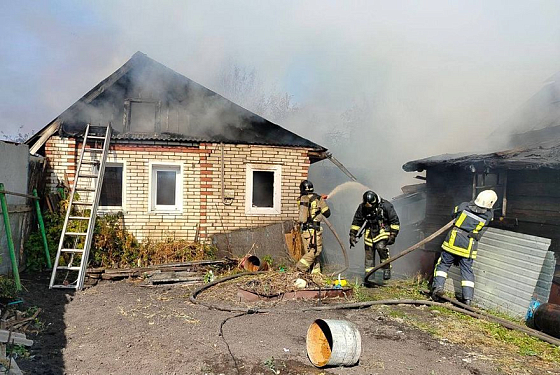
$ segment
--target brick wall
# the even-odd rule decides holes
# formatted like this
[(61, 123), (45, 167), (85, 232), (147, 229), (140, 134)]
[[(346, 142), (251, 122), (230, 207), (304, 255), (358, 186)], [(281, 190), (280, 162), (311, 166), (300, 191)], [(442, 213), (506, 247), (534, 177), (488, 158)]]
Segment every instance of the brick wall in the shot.
[[(220, 144), (206, 143), (198, 147), (112, 144), (107, 161), (123, 163), (125, 168), (123, 173), (125, 189), (124, 202), (125, 225), (140, 241), (147, 238), (158, 239), (170, 237), (193, 239), (198, 224), (202, 238), (212, 234), (241, 228), (261, 226), (297, 217), (297, 208), (296, 201), (299, 191), (299, 184), (307, 175), (310, 163), (305, 148), (292, 148), (252, 145), (239, 145), (227, 144), (223, 145), (224, 189), (233, 193), (234, 199), (225, 204), (222, 200), (221, 156), (223, 151)], [(280, 206), (281, 214), (246, 214), (246, 170), (248, 164), (260, 167), (280, 166), (281, 182)], [(182, 211), (174, 213), (155, 212), (150, 209), (149, 194), (150, 163), (179, 163), (182, 167)], [(65, 171), (71, 184), (73, 182), (79, 145), (73, 139), (56, 137), (51, 137), (46, 145), (46, 155), (49, 161), (47, 186), (53, 189), (59, 179), (63, 179)], [(87, 194), (81, 194), (85, 199)]]

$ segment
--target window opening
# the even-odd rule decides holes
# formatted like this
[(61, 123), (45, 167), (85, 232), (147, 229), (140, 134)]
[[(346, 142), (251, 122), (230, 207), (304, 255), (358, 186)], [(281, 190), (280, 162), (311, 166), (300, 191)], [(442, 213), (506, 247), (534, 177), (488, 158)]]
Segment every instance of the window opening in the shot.
[(274, 171), (253, 171), (253, 198), (252, 203), (253, 207), (266, 207), (273, 208), (274, 186)]
[(123, 197), (123, 165), (107, 165), (105, 168), (100, 198), (100, 206), (109, 207), (122, 207)]

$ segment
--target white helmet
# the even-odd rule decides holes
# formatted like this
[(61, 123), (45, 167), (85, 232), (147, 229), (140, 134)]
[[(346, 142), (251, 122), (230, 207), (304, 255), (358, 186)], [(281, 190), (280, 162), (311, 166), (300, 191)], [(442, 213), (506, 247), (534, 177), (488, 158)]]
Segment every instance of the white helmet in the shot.
[(477, 206), (484, 208), (491, 209), (497, 200), (498, 198), (496, 193), (492, 190), (485, 190), (481, 192), (480, 192), (474, 202)]

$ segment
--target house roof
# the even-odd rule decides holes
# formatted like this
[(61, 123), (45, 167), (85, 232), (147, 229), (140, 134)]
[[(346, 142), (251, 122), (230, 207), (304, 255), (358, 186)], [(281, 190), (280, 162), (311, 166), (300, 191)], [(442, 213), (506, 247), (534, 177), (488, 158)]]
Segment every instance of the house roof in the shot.
[[(191, 142), (220, 142), (238, 144), (252, 144), (309, 148), (316, 151), (323, 152), (325, 148), (253, 113), (150, 58), (141, 52), (137, 52), (120, 68), (96, 86), (26, 142), (36, 152), (52, 134), (57, 132), (63, 136), (78, 136), (83, 133), (87, 124), (98, 125), (112, 124), (115, 140), (143, 141), (152, 140)], [(154, 102), (157, 108), (156, 123), (160, 130), (148, 133), (126, 128), (126, 115), (131, 114), (125, 110), (125, 100)]]
[(478, 170), (482, 167), (509, 169), (534, 169), (547, 168), (560, 169), (560, 138), (557, 138), (535, 144), (523, 146), (502, 151), (493, 152), (482, 154), (445, 154), (412, 161), (405, 163), (402, 168), (408, 172), (416, 171), (420, 172), (429, 168), (438, 167), (450, 167), (469, 168), (473, 166)]

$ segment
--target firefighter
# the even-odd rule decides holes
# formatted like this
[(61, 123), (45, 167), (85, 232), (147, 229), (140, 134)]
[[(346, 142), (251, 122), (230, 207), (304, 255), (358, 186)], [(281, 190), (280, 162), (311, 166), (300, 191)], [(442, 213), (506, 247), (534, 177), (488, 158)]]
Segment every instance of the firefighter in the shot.
[[(372, 191), (368, 189), (363, 195), (363, 202), (358, 206), (353, 219), (350, 231), (350, 247), (353, 247), (358, 241), (360, 228), (365, 224), (364, 228), (365, 232), (364, 240), (365, 250), (365, 269), (366, 275), (375, 265), (375, 259), (374, 246), (377, 251), (381, 262), (386, 261), (389, 257), (389, 250), (386, 245), (393, 245), (400, 229), (399, 219), (392, 204), (380, 197)], [(388, 281), (391, 277), (391, 265), (389, 264), (383, 267), (383, 279)]]
[(325, 201), (326, 196), (321, 196), (315, 193), (313, 185), (311, 181), (305, 180), (300, 183), (300, 196), (298, 200), (299, 213), (298, 222), (304, 248), (304, 253), (301, 259), (297, 263), (296, 267), (299, 271), (306, 272), (312, 269), (311, 273), (321, 273), (320, 265), (318, 258), (322, 250), (322, 230), (320, 223), (323, 217), (328, 218), (331, 214), (330, 210)]
[(448, 275), (448, 271), (452, 264), (459, 267), (461, 272), (462, 302), (470, 306), (474, 293), (474, 275), (472, 269), (473, 262), (477, 254), (477, 248), (478, 242), (486, 230), (488, 225), (493, 218), (493, 212), (492, 208), (497, 200), (497, 194), (491, 190), (486, 190), (479, 193), (477, 197), (474, 201), (464, 202), (454, 208), (453, 215), (455, 219), (454, 225), (448, 233), (441, 247), (443, 250), (435, 268), (432, 294), (433, 300), (439, 300), (444, 293), (444, 286)]

